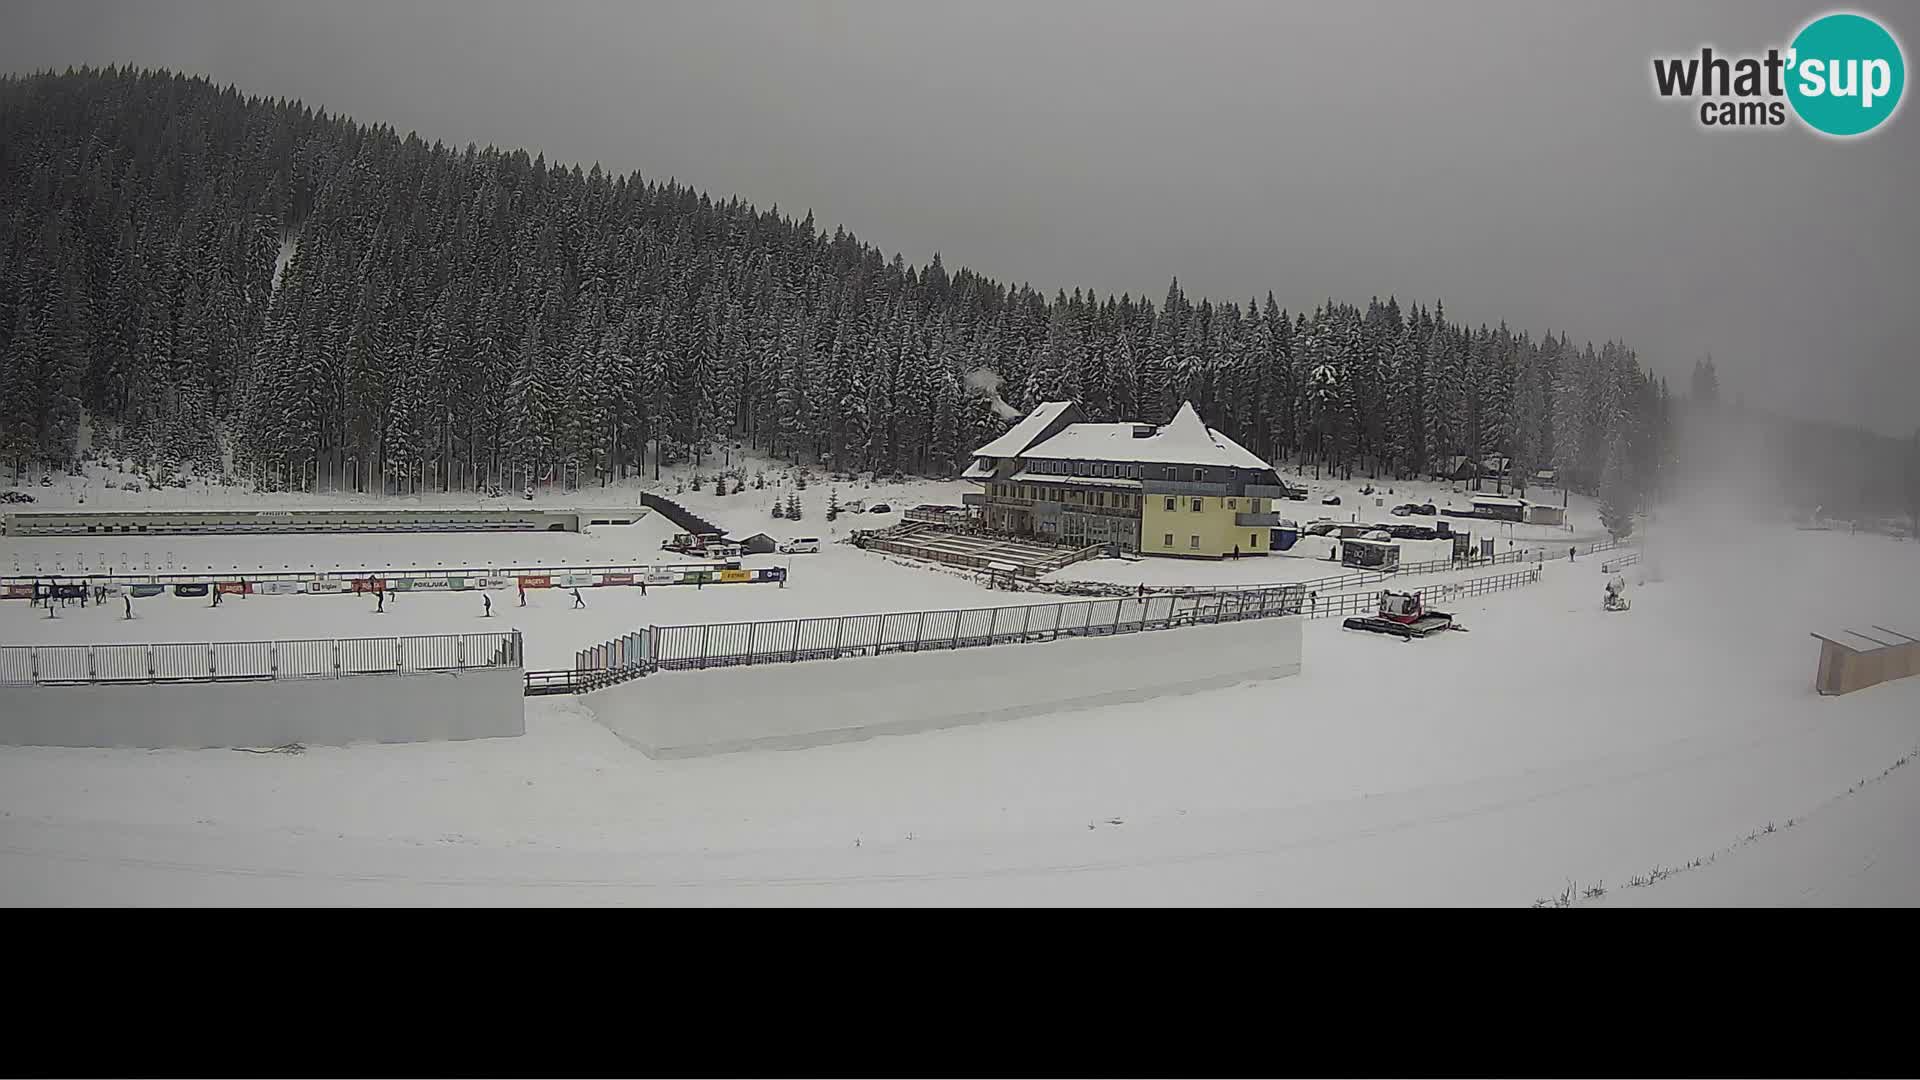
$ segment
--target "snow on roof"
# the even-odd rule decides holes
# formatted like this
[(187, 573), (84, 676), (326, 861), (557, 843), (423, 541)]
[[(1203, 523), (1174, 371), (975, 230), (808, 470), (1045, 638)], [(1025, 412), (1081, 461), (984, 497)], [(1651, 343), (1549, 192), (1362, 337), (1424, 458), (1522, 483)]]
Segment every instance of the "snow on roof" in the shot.
[(993, 472), (992, 468), (984, 466), (976, 461), (960, 474), (962, 479), (983, 479), (991, 477)]
[(1506, 497), (1474, 495), (1471, 502), (1476, 505), (1494, 505), (1523, 507), (1528, 504), (1524, 500)]
[(1090, 460), (1234, 467), (1265, 471), (1273, 467), (1218, 431), (1208, 428), (1190, 403), (1184, 403), (1172, 419), (1149, 436), (1138, 439), (1133, 433), (1138, 425), (1131, 423), (1078, 423), (1067, 426), (1053, 436), (1027, 449), (1020, 456), (1032, 459)]
[(1043, 402), (1005, 433), (974, 451), (975, 457), (1013, 457), (1022, 456), (1032, 442), (1062, 413), (1073, 405), (1070, 401)]

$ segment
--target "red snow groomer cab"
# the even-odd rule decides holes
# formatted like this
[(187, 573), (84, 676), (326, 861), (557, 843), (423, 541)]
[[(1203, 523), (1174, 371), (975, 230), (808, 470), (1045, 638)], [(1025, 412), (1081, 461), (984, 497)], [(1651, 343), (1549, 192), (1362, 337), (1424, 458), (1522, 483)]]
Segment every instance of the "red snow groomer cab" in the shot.
[(1454, 626), (1452, 614), (1426, 609), (1418, 593), (1403, 593), (1385, 590), (1380, 593), (1376, 614), (1346, 619), (1343, 624), (1344, 628), (1393, 635), (1405, 639), (1424, 637), (1437, 632), (1462, 628)]

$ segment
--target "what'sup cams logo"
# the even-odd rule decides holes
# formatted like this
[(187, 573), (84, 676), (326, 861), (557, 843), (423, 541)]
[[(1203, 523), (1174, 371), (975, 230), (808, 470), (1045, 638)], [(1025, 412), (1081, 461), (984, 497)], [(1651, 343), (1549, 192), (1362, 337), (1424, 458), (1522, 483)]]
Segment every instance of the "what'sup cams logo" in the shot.
[(1726, 56), (1705, 45), (1697, 55), (1653, 58), (1653, 85), (1659, 97), (1697, 100), (1697, 122), (1707, 130), (1780, 128), (1788, 123), (1790, 114), (1816, 133), (1835, 138), (1862, 136), (1883, 126), (1899, 108), (1904, 88), (1904, 57), (1899, 43), (1881, 23), (1855, 12), (1823, 15), (1802, 26), (1785, 49), (1770, 47), (1764, 55)]

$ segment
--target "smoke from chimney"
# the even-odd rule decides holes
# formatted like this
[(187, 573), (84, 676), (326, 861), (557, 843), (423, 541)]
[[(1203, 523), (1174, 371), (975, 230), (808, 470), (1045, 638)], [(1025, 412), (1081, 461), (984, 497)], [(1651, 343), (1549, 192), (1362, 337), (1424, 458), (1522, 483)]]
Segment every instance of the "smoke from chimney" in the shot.
[(998, 374), (989, 368), (982, 367), (970, 372), (965, 379), (966, 385), (974, 391), (988, 397), (996, 414), (1005, 419), (1018, 419), (1021, 414), (1001, 397), (999, 390), (1002, 380)]

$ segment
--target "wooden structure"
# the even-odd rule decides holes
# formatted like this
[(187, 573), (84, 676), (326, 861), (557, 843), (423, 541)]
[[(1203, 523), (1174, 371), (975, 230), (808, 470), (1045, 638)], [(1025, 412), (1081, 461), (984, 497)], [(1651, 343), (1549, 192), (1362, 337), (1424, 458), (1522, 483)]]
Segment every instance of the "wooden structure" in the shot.
[(1875, 625), (1873, 636), (1848, 629), (1832, 636), (1816, 633), (1811, 635), (1822, 642), (1815, 689), (1822, 695), (1841, 695), (1889, 681), (1920, 674), (1920, 639)]

